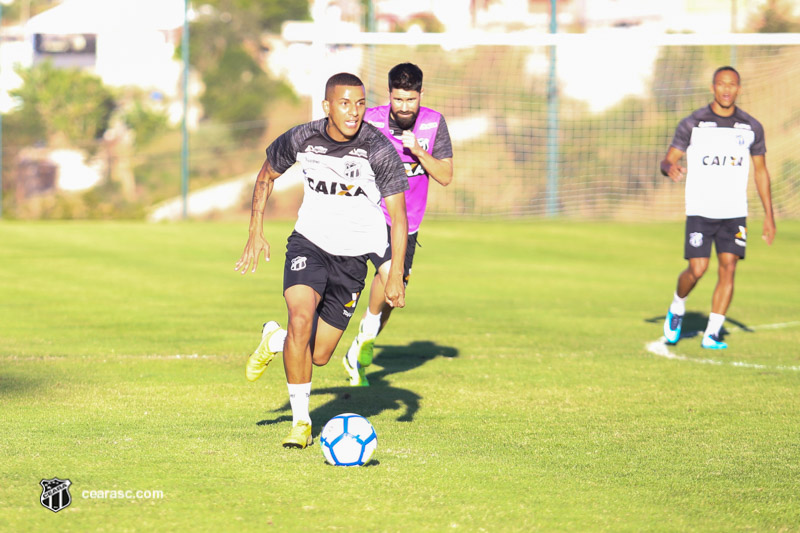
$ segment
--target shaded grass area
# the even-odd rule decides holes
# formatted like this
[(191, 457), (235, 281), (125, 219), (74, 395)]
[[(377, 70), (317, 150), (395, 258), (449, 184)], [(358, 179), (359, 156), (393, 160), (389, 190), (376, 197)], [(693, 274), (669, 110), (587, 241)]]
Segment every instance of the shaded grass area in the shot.
[[(246, 224), (4, 223), (0, 225), (0, 397), (2, 403), (0, 529), (24, 531), (55, 527), (68, 531), (212, 530), (229, 529), (416, 531), (648, 530), (798, 530), (800, 372), (784, 369), (799, 365), (800, 317), (800, 223), (782, 222), (773, 248), (756, 239), (758, 221), (752, 221), (750, 250), (737, 275), (737, 290), (727, 325), (729, 350), (712, 355), (720, 364), (694, 364), (691, 360), (711, 357), (695, 336), (669, 348), (689, 361), (667, 360), (645, 350), (646, 343), (657, 340), (678, 272), (683, 268), (680, 223), (633, 224), (556, 221), (431, 221), (423, 229), (405, 310), (396, 313), (380, 340), (369, 389), (348, 388), (339, 360), (358, 325), (354, 320), (330, 364), (315, 370), (311, 405), (316, 435), (328, 418), (345, 411), (366, 415), (378, 430), (379, 448), (367, 468), (343, 469), (326, 466), (317, 444), (302, 452), (279, 447), (291, 419), (280, 360), (254, 385), (243, 379), (244, 361), (257, 342), (261, 323), (272, 318), (286, 322), (281, 283), (284, 245), (292, 224), (272, 221), (265, 227), (274, 257), (254, 275), (242, 276), (232, 270), (246, 239)], [(39, 480), (56, 476), (72, 480), (72, 505), (55, 515), (41, 506)], [(690, 328), (704, 328), (716, 275), (711, 271), (689, 298)], [(164, 499), (88, 499), (81, 494), (94, 490), (160, 490)], [(764, 368), (739, 368), (735, 361), (760, 364)]]

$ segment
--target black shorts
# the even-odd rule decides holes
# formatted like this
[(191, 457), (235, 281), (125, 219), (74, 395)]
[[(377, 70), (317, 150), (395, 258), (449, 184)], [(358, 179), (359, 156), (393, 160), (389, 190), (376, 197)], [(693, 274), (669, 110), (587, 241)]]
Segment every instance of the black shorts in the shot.
[(368, 271), (366, 255), (350, 257), (333, 255), (323, 250), (294, 230), (288, 239), (284, 273), (283, 292), (295, 285), (305, 285), (315, 290), (321, 297), (316, 312), (325, 322), (336, 328), (344, 331), (353, 315), (360, 295), (365, 285), (365, 279)]
[(727, 219), (714, 219), (697, 216), (687, 216), (685, 234), (685, 259), (710, 257), (712, 240), (715, 245), (717, 254), (722, 253), (732, 253), (744, 260), (746, 245), (746, 217)]
[[(405, 287), (409, 281), (416, 247), (418, 244), (417, 238), (418, 232), (408, 235), (407, 246), (405, 256), (403, 278)], [(391, 226), (387, 225), (388, 243), (383, 255), (371, 253), (367, 255), (369, 259), (375, 267), (376, 271), (385, 263), (391, 260)]]

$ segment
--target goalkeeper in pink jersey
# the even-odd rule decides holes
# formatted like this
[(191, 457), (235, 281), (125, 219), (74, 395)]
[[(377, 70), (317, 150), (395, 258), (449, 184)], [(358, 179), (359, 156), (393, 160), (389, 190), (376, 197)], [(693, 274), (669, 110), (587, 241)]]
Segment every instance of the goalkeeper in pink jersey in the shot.
[[(430, 177), (444, 187), (450, 184), (453, 178), (452, 144), (444, 117), (432, 109), (421, 106), (423, 74), (419, 67), (410, 63), (401, 63), (392, 68), (388, 75), (389, 104), (367, 109), (364, 120), (379, 129), (392, 142), (403, 162), (410, 187), (405, 193), (408, 222), (408, 239), (404, 263), (404, 284), (408, 284), (420, 226), (426, 209)], [(369, 258), (377, 270), (371, 285), (368, 309), (360, 323), (359, 331), (343, 360), (343, 364), (350, 377), (350, 385), (355, 386), (369, 386), (364, 369), (372, 363), (375, 339), (390, 317), (392, 310), (383, 297), (384, 287), (392, 260), (390, 243), (382, 255), (370, 254)], [(389, 236), (391, 220), (382, 202)]]

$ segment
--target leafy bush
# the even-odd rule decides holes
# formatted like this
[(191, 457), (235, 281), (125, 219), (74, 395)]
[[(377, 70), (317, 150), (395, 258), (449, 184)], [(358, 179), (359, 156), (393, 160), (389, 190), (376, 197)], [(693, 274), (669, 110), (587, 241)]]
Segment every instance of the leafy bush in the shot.
[(29, 68), (17, 70), (23, 81), (22, 87), (9, 92), (12, 96), (20, 99), (22, 105), (19, 112), (41, 128), (40, 134), (44, 135), (49, 146), (75, 146), (86, 147), (88, 143), (101, 137), (108, 126), (110, 118), (116, 104), (111, 92), (98, 77), (76, 69), (63, 69), (54, 67), (52, 63), (48, 61)]

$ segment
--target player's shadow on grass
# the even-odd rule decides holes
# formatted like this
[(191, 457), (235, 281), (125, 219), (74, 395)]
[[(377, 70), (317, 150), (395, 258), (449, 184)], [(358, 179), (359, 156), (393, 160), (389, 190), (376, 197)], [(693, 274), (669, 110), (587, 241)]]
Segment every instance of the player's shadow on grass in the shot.
[(41, 380), (19, 375), (10, 376), (0, 372), (0, 398), (7, 396), (19, 396), (31, 394), (42, 385)]
[(367, 377), (371, 385), (382, 386), (387, 383), (386, 377), (393, 374), (410, 371), (437, 357), (443, 357), (451, 359), (456, 357), (460, 354), (456, 348), (448, 346), (442, 346), (430, 341), (415, 341), (405, 346), (377, 346), (373, 363), (382, 367), (380, 371), (367, 372)]
[[(681, 339), (692, 338), (703, 334), (708, 322), (708, 315), (696, 312), (687, 312), (684, 317), (681, 329)], [(745, 324), (736, 320), (726, 316), (726, 322), (731, 324), (746, 332), (752, 332), (754, 331)], [(645, 319), (645, 322), (663, 324), (667, 315), (661, 315)], [(720, 332), (720, 338), (722, 339), (731, 332), (723, 326)]]
[[(386, 377), (392, 374), (409, 371), (439, 356), (451, 358), (458, 356), (458, 350), (451, 347), (441, 346), (429, 341), (415, 341), (406, 346), (386, 346), (376, 348), (376, 356), (372, 365), (381, 366), (382, 370), (366, 374), (371, 387), (352, 387), (345, 385), (312, 390), (312, 396), (328, 395), (332, 397), (329, 401), (313, 409), (310, 413), (312, 420), (318, 421), (313, 427), (313, 435), (318, 436), (324, 422), (341, 413), (350, 412), (356, 413), (369, 419), (387, 411), (398, 411), (397, 422), (411, 422), (419, 408), (421, 397), (412, 391), (390, 385)], [(261, 420), (256, 425), (271, 425), (292, 420), (290, 406), (288, 402), (271, 412), (276, 413), (285, 413), (270, 419)], [(341, 368), (340, 360), (334, 356), (328, 364), (337, 364)], [(347, 379), (342, 368), (342, 381), (346, 383)]]
[[(346, 385), (312, 390), (312, 397), (319, 396), (332, 396), (327, 402), (315, 408), (310, 412), (311, 418), (315, 422), (312, 433), (315, 437), (319, 435), (325, 422), (337, 415), (350, 412), (355, 413), (370, 419), (386, 411), (399, 411), (396, 420), (400, 422), (410, 422), (419, 409), (421, 397), (412, 391), (392, 386), (370, 387), (351, 387)], [(271, 425), (279, 423), (292, 421), (290, 406), (288, 402), (271, 412), (276, 413), (285, 413), (272, 418), (259, 421), (256, 425)]]

